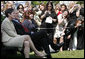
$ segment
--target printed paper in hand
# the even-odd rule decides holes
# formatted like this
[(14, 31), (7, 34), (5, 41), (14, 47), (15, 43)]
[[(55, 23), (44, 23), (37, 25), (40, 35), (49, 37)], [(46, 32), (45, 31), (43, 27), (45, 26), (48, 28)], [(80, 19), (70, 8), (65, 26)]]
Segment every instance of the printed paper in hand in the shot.
[(47, 17), (45, 22), (48, 23), (52, 23), (52, 17)]

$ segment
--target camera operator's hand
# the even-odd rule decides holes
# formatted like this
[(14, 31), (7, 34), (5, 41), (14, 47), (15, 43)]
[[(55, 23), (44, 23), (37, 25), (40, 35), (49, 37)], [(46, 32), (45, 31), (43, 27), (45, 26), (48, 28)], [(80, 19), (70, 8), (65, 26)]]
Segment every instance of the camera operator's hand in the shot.
[(47, 9), (44, 14), (46, 15), (48, 13)]
[(76, 3), (73, 7), (76, 8), (74, 7), (78, 7), (78, 5)]
[(66, 15), (65, 15), (62, 16), (64, 20), (66, 17)]
[(58, 20), (55, 19), (51, 19), (55, 22)]
[(71, 35), (69, 35), (68, 34), (67, 39), (70, 39), (71, 37)]
[(46, 10), (42, 16), (41, 17), (42, 20), (45, 16), (46, 18), (46, 15), (48, 11)]
[(79, 11), (81, 8), (81, 6), (79, 4), (78, 7)]
[(78, 21), (75, 26), (75, 28), (79, 28), (77, 27), (81, 26), (81, 21)]

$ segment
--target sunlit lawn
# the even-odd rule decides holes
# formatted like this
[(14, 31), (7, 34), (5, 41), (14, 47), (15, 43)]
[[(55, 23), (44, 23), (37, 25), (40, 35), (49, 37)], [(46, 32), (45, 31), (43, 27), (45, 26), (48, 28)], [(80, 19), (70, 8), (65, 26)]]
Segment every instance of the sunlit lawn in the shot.
[(84, 50), (78, 50), (74, 51), (65, 51), (56, 53), (52, 53), (52, 57), (55, 58), (84, 58)]

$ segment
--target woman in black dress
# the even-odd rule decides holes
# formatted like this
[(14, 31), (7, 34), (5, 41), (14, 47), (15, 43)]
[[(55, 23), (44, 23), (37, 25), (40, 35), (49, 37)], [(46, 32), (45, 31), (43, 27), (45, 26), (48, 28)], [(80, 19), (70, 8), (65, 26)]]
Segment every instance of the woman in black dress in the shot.
[[(57, 23), (57, 16), (53, 7), (53, 3), (49, 1), (46, 5), (46, 10), (45, 11), (41, 16), (42, 21), (41, 26), (40, 26), (42, 30), (46, 31), (48, 36), (49, 36), (49, 43), (54, 50), (56, 50), (60, 48), (55, 48), (56, 43), (55, 45), (53, 42), (53, 37), (55, 29), (54, 29)], [(63, 45), (63, 41), (62, 43), (58, 43), (62, 45)]]

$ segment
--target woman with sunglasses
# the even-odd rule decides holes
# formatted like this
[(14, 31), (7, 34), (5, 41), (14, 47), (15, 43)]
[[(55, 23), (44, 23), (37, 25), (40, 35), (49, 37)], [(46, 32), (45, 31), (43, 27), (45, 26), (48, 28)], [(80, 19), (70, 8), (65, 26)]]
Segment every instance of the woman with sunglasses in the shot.
[(19, 12), (19, 14), (20, 22), (22, 22), (24, 10), (24, 6), (21, 4), (19, 4), (17, 8), (17, 9)]

